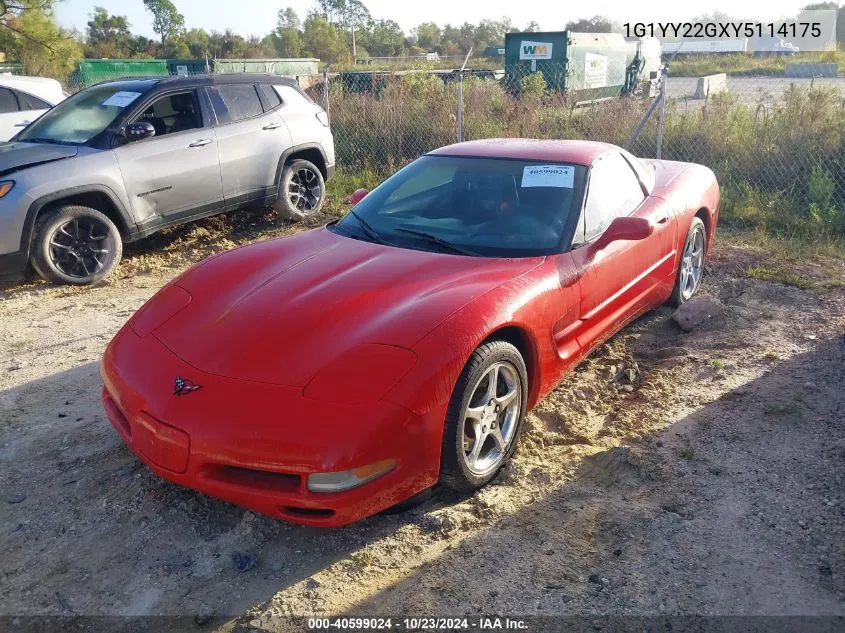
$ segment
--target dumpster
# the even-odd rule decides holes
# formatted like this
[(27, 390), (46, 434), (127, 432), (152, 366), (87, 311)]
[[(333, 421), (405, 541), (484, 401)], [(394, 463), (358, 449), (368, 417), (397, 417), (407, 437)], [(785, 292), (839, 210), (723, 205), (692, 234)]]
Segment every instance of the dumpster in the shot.
[(168, 59), (167, 62), (168, 73), (171, 75), (178, 75), (183, 76), (201, 74), (211, 72), (211, 66), (213, 62), (203, 59), (178, 60), (174, 59)]
[(541, 73), (550, 91), (572, 95), (577, 104), (616, 97), (632, 92), (641, 81), (647, 81), (660, 63), (660, 43), (652, 37), (628, 41), (619, 33), (581, 33), (559, 31), (546, 32), (507, 33), (505, 37), (505, 83), (509, 90), (517, 91), (523, 78), (534, 73)]
[(304, 75), (314, 75), (320, 73), (320, 60), (313, 58), (289, 58), (287, 59), (218, 59), (209, 62), (214, 73), (235, 73), (240, 72), (265, 73), (293, 77)]
[(149, 59), (87, 59), (79, 62), (77, 68), (71, 76), (70, 83), (86, 87), (103, 81), (119, 79), (127, 77), (151, 77), (168, 75), (167, 64), (165, 60)]

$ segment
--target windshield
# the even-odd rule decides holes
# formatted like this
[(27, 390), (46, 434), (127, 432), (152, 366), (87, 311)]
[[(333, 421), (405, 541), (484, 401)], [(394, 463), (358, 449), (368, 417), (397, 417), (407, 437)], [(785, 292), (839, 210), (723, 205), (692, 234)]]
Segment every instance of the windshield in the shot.
[(370, 193), (332, 228), (337, 231), (359, 238), (409, 248), (482, 256), (535, 256), (559, 252), (570, 215), (578, 212), (586, 167), (537, 161), (443, 156), (424, 156), (395, 174)]
[(77, 144), (85, 144), (106, 129), (123, 111), (140, 97), (142, 93), (125, 89), (125, 86), (112, 84), (90, 88), (74, 95), (54, 107), (19, 134), (16, 140), (28, 142), (47, 142)]

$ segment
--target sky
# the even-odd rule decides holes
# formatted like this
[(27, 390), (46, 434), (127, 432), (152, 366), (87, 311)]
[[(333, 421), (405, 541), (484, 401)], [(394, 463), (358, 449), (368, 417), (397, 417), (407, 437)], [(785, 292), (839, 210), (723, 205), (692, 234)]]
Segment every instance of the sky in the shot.
[[(407, 32), (422, 22), (432, 21), (442, 26), (447, 23), (459, 25), (465, 22), (476, 23), (485, 18), (499, 19), (506, 15), (520, 28), (533, 20), (546, 30), (561, 30), (567, 21), (600, 14), (620, 22), (657, 22), (680, 21), (717, 10), (734, 16), (767, 21), (794, 14), (811, 0), (685, 0), (642, 2), (627, 0), (595, 0), (589, 3), (570, 0), (546, 0), (531, 2), (511, 0), (363, 0), (375, 19), (393, 19)], [(187, 27), (222, 31), (229, 28), (242, 35), (265, 35), (275, 26), (278, 9), (289, 5), (303, 18), (314, 2), (310, 0), (253, 0), (172, 0), (177, 8), (185, 17)], [(61, 25), (84, 31), (94, 6), (104, 6), (111, 14), (127, 15), (134, 31), (154, 38), (150, 16), (144, 11), (142, 0), (60, 0), (56, 6), (57, 17)]]

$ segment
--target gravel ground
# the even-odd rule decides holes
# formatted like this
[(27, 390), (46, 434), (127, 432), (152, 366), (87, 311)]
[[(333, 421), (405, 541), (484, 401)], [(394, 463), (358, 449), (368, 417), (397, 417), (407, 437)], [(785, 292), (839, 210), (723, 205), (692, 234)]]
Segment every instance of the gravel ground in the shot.
[[(812, 78), (758, 77), (727, 76), (727, 90), (738, 96), (741, 102), (750, 105), (756, 105), (761, 102), (770, 104), (781, 99), (784, 92), (791, 84), (805, 90), (811, 87), (824, 87), (836, 89), (845, 97), (845, 78)], [(690, 109), (703, 107), (705, 99), (694, 99), (698, 79), (694, 77), (669, 77), (667, 84), (667, 96), (677, 100), (682, 111), (686, 108)]]
[[(52, 287), (29, 278), (0, 282), (0, 492), (2, 542), (0, 615), (187, 615), (202, 622), (212, 615), (237, 619), (227, 626), (284, 630), (282, 615), (361, 614), (473, 615), (482, 613), (651, 615), (656, 614), (845, 614), (845, 291), (817, 292), (743, 277), (758, 253), (718, 244), (702, 290), (719, 302), (712, 318), (691, 333), (682, 332), (665, 307), (638, 320), (584, 362), (530, 414), (519, 451), (493, 484), (471, 497), (458, 499), (439, 494), (407, 513), (379, 516), (343, 529), (322, 530), (285, 524), (161, 481), (147, 471), (125, 448), (99, 408), (98, 360), (107, 342), (131, 314), (164, 283), (197, 259), (235, 244), (294, 230), (259, 213), (244, 212), (175, 229), (133, 247), (110, 284), (87, 290)], [(255, 568), (238, 572), (232, 557), (237, 553), (256, 556)]]

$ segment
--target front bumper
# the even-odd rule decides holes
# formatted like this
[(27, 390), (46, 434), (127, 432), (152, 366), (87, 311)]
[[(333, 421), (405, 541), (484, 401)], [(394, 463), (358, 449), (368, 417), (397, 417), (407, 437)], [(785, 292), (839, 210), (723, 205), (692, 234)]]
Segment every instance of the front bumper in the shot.
[[(101, 368), (104, 384), (102, 400), (108, 418), (131, 450), (160, 477), (270, 516), (308, 525), (341, 526), (377, 513), (435, 484), (438, 475), (442, 420), (433, 412), (422, 417), (386, 400), (366, 408), (326, 404), (302, 398), (302, 389), (226, 378), (201, 372), (179, 359), (151, 334), (142, 338), (126, 325), (107, 348)], [(397, 465), (392, 471), (355, 489), (335, 493), (317, 493), (307, 490), (307, 478), (310, 473), (349, 470), (386, 459), (396, 459)], [(202, 387), (179, 397), (173, 394), (176, 375)]]

